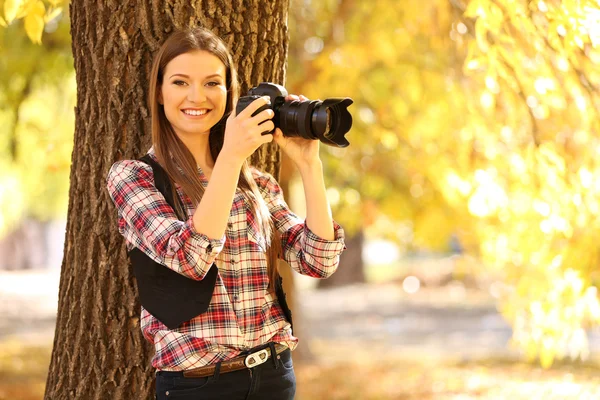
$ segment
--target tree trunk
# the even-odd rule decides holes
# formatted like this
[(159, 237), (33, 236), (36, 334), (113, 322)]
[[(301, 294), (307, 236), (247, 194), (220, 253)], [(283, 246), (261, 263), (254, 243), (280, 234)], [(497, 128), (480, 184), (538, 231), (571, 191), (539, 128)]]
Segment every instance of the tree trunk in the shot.
[[(139, 304), (135, 285), (125, 252), (124, 241), (117, 231), (116, 212), (105, 189), (105, 181), (109, 168), (117, 159), (141, 157), (150, 146), (149, 114), (146, 99), (152, 56), (174, 27), (205, 26), (222, 36), (233, 51), (244, 93), (249, 86), (266, 80), (284, 84), (284, 66), (288, 49), (287, 24), (288, 0), (248, 0), (244, 1), (202, 0), (197, 1), (171, 0), (127, 0), (111, 1), (81, 0), (70, 2), (72, 46), (77, 77), (77, 98), (75, 136), (70, 183), (70, 200), (60, 285), (56, 332), (45, 394), (45, 399), (153, 399), (153, 376), (150, 361), (153, 349), (142, 337), (139, 325)], [(252, 158), (256, 165), (276, 175), (279, 167), (279, 153), (273, 144), (265, 147)]]
[(364, 265), (362, 249), (364, 242), (364, 234), (362, 230), (360, 230), (354, 235), (346, 238), (345, 241), (347, 249), (340, 255), (340, 264), (337, 270), (332, 276), (327, 279), (319, 281), (318, 288), (325, 288), (365, 282)]

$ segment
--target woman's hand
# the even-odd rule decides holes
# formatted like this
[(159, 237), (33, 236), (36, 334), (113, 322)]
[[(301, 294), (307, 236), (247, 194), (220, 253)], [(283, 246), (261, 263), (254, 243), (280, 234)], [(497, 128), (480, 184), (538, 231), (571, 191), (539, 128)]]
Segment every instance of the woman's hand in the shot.
[[(274, 134), (274, 141), (280, 146), (283, 151), (296, 165), (300, 169), (306, 166), (312, 166), (316, 163), (320, 163), (319, 152), (319, 141), (317, 140), (306, 139), (299, 137), (284, 137), (282, 132), (278, 127)], [(304, 96), (288, 95), (286, 101), (296, 100), (305, 101), (309, 99)]]
[(270, 101), (268, 95), (255, 100), (246, 107), (239, 115), (235, 115), (235, 109), (228, 118), (226, 124), (223, 146), (220, 155), (231, 161), (241, 164), (260, 146), (273, 140), (273, 135), (262, 135), (263, 132), (273, 131), (274, 125), (272, 120), (274, 113), (271, 109), (263, 110), (254, 117), (252, 114)]

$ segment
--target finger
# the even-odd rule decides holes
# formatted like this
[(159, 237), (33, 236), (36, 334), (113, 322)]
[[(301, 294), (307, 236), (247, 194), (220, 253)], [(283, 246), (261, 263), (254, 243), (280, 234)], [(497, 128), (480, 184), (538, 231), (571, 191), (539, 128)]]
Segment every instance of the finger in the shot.
[(288, 94), (290, 95), (286, 96), (285, 100), (289, 101), (298, 100), (299, 100), (299, 96), (292, 94)]
[(275, 139), (274, 138), (272, 134), (266, 134), (262, 136), (261, 140), (262, 144), (271, 142)]
[(253, 117), (249, 120), (251, 124), (256, 124), (258, 125), (263, 123), (266, 121), (272, 120), (272, 119), (274, 115), (274, 111), (271, 109), (267, 109), (262, 111)]
[(256, 132), (260, 132), (261, 135), (264, 135), (272, 133), (275, 128), (274, 124), (273, 122), (269, 120), (261, 124), (256, 128)]
[(239, 113), (239, 116), (243, 118), (250, 118), (254, 112), (258, 110), (259, 108), (264, 106), (268, 104), (270, 104), (270, 98), (267, 96), (263, 96), (257, 99), (256, 99), (249, 104), (243, 111)]
[(307, 97), (303, 95), (299, 95), (300, 102), (301, 101), (305, 101), (309, 100)]

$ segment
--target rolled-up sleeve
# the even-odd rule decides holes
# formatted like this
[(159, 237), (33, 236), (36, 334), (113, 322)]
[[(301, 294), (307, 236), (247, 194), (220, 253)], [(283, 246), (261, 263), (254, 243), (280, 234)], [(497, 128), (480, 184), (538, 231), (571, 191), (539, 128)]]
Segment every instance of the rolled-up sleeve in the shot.
[(225, 237), (218, 239), (210, 238), (196, 231), (191, 217), (184, 221), (180, 221), (172, 208), (155, 186), (151, 167), (140, 161), (125, 160), (116, 163), (111, 167), (107, 179), (107, 188), (110, 196), (117, 209), (119, 232), (125, 237), (128, 248), (136, 247), (155, 261), (187, 277), (197, 280), (202, 280), (225, 244)]
[(334, 240), (323, 239), (310, 230), (306, 222), (291, 211), (284, 200), (282, 191), (279, 185), (271, 175), (253, 169), (255, 179), (272, 216), (281, 237), (282, 251), (282, 257), (295, 270), (301, 274), (317, 278), (327, 278), (335, 272), (339, 264), (339, 256), (345, 248), (344, 237), (344, 232), (341, 226), (332, 220), (334, 231)]

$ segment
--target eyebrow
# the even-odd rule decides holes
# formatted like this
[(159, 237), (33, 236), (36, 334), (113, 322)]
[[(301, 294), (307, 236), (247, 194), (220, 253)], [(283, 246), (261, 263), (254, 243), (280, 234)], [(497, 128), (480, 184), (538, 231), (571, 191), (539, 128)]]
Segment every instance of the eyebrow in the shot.
[[(190, 78), (188, 75), (184, 74), (177, 73), (170, 76), (172, 77), (168, 78), (170, 79), (175, 76), (180, 76), (188, 79)], [(204, 79), (210, 79), (208, 78), (218, 77), (222, 78), (222, 76), (220, 74), (216, 73), (214, 74), (212, 74), (205, 77)]]

